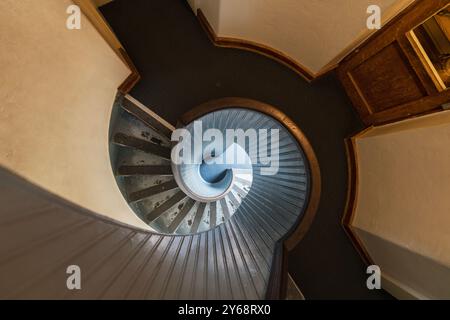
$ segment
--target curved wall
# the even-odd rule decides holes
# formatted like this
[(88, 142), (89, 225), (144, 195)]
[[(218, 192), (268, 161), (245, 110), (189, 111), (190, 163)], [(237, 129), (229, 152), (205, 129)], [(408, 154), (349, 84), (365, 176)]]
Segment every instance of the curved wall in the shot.
[(379, 5), (382, 11), (382, 20), (384, 24), (414, 1), (412, 0), (312, 0), (187, 0), (194, 10), (201, 9), (218, 36), (236, 38), (251, 41), (274, 48), (295, 60), (314, 76), (331, 68), (373, 32), (366, 27), (366, 20), (369, 15), (366, 12), (369, 5)]
[(358, 163), (358, 173), (359, 183), (356, 206), (352, 223), (354, 229), (373, 261), (380, 266), (385, 287), (398, 297), (428, 298), (449, 299), (450, 295), (450, 164), (450, 111), (446, 111), (371, 129), (354, 140)]
[(66, 29), (67, 7), (73, 3), (68, 0), (43, 0), (0, 1), (0, 165), (14, 172), (48, 190), (81, 206), (122, 222), (144, 228), (149, 227), (138, 219), (128, 206), (118, 189), (113, 176), (108, 153), (108, 133), (110, 116), (117, 89), (130, 72), (86, 18), (81, 17), (81, 30), (70, 30)]

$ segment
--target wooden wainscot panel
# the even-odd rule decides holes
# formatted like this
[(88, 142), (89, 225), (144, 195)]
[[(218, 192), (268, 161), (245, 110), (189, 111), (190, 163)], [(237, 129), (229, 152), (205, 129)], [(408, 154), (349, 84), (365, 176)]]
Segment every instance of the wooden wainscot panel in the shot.
[(405, 63), (406, 58), (397, 43), (393, 43), (384, 48), (353, 69), (348, 71), (348, 75), (352, 81), (353, 86), (357, 89), (358, 97), (370, 112), (374, 113), (388, 109), (398, 105), (419, 99), (425, 96), (427, 92), (412, 68), (408, 63)]
[(450, 3), (450, 0), (435, 0), (431, 1), (417, 1), (365, 42), (342, 62), (338, 69), (338, 76), (358, 113), (366, 125), (373, 125), (395, 121), (408, 117), (441, 109), (442, 104), (450, 101), (450, 90), (440, 90), (436, 86), (436, 81), (430, 75), (417, 53), (417, 49), (408, 37), (409, 32), (417, 26)]

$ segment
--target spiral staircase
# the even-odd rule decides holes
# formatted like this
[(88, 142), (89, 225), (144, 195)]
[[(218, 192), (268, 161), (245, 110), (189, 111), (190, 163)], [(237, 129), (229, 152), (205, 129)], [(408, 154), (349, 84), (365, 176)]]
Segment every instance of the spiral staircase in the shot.
[[(114, 105), (110, 129), (110, 157), (117, 184), (133, 212), (149, 226), (149, 230), (143, 230), (116, 222), (87, 211), (3, 173), (0, 188), (10, 201), (0, 217), (0, 294), (1, 298), (88, 299), (252, 299), (279, 298), (284, 275), (283, 248), (294, 245), (306, 231), (315, 211), (316, 191), (320, 186), (317, 170), (310, 165), (311, 158), (304, 149), (311, 150), (307, 141), (298, 138), (296, 125), (280, 113), (263, 104), (244, 99), (223, 99), (218, 103), (205, 104), (182, 117), (177, 126), (193, 134), (199, 128), (202, 132), (212, 128), (224, 133), (229, 129), (264, 129), (278, 134), (279, 149), (270, 153), (278, 159), (275, 170), (267, 163), (248, 162), (249, 156), (256, 152), (256, 146), (235, 141), (211, 153), (212, 157), (226, 154), (232, 149), (246, 160), (244, 164), (233, 162), (222, 165), (209, 163), (205, 157), (205, 149), (201, 149), (194, 164), (173, 163), (171, 155), (175, 145), (171, 140), (172, 128), (146, 110), (131, 97), (119, 95)], [(82, 290), (66, 290), (66, 266), (72, 264), (80, 266), (82, 273)], [(274, 144), (271, 134), (259, 139), (258, 147), (269, 148)], [(202, 143), (194, 139), (194, 144)]]

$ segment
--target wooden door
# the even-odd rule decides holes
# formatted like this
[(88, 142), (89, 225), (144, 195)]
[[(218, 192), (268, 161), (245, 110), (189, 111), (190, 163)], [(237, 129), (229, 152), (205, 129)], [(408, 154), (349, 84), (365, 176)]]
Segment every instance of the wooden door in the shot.
[(450, 0), (442, 0), (424, 1), (418, 0), (399, 16), (384, 27), (355, 51), (341, 63), (338, 69), (338, 76), (352, 102), (366, 125), (374, 125), (389, 122), (432, 111), (441, 109), (441, 105), (450, 101), (450, 90), (439, 89), (429, 71), (424, 64), (410, 38), (409, 32), (450, 3)]

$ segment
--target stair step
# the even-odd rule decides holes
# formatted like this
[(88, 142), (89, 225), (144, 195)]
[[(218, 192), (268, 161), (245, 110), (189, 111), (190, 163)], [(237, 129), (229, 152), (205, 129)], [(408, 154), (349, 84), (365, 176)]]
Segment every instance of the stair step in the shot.
[(183, 191), (179, 191), (179, 192), (156, 208), (152, 211), (146, 215), (145, 220), (146, 218), (147, 223), (149, 223), (161, 216), (162, 214), (171, 208), (186, 197), (186, 196)]
[(213, 228), (216, 226), (217, 214), (217, 202), (215, 201), (210, 203), (210, 227)]
[(206, 203), (201, 202), (203, 203), (200, 203), (197, 209), (194, 220), (192, 224), (190, 232), (193, 233), (197, 233), (198, 229), (199, 226), (205, 210), (206, 204)]
[(225, 198), (220, 199), (220, 203), (223, 211), (223, 215), (226, 221), (227, 220), (230, 218), (230, 214), (229, 209), (227, 205), (227, 201), (228, 197), (227, 195)]
[(142, 175), (172, 175), (172, 169), (170, 165), (151, 165), (135, 166), (131, 166), (125, 165), (119, 167), (117, 173), (118, 176)]
[(129, 202), (133, 202), (138, 201), (147, 197), (170, 190), (171, 190), (178, 187), (178, 186), (175, 180), (173, 180), (157, 185), (155, 185), (145, 189), (131, 193), (128, 198)]
[(148, 153), (154, 154), (161, 157), (165, 159), (170, 159), (171, 153), (170, 148), (161, 146), (150, 142), (121, 133), (117, 133), (114, 135), (113, 142), (116, 144), (141, 150)]
[(180, 212), (179, 212), (175, 218), (170, 224), (168, 227), (168, 233), (174, 233), (176, 229), (177, 229), (189, 212), (193, 206), (194, 206), (195, 202), (193, 199), (189, 199), (184, 205)]
[(154, 130), (162, 134), (170, 139), (172, 132), (169, 128), (162, 124), (156, 119), (136, 105), (131, 101), (126, 98), (123, 100), (122, 107), (123, 109), (137, 118), (145, 124), (150, 127)]

